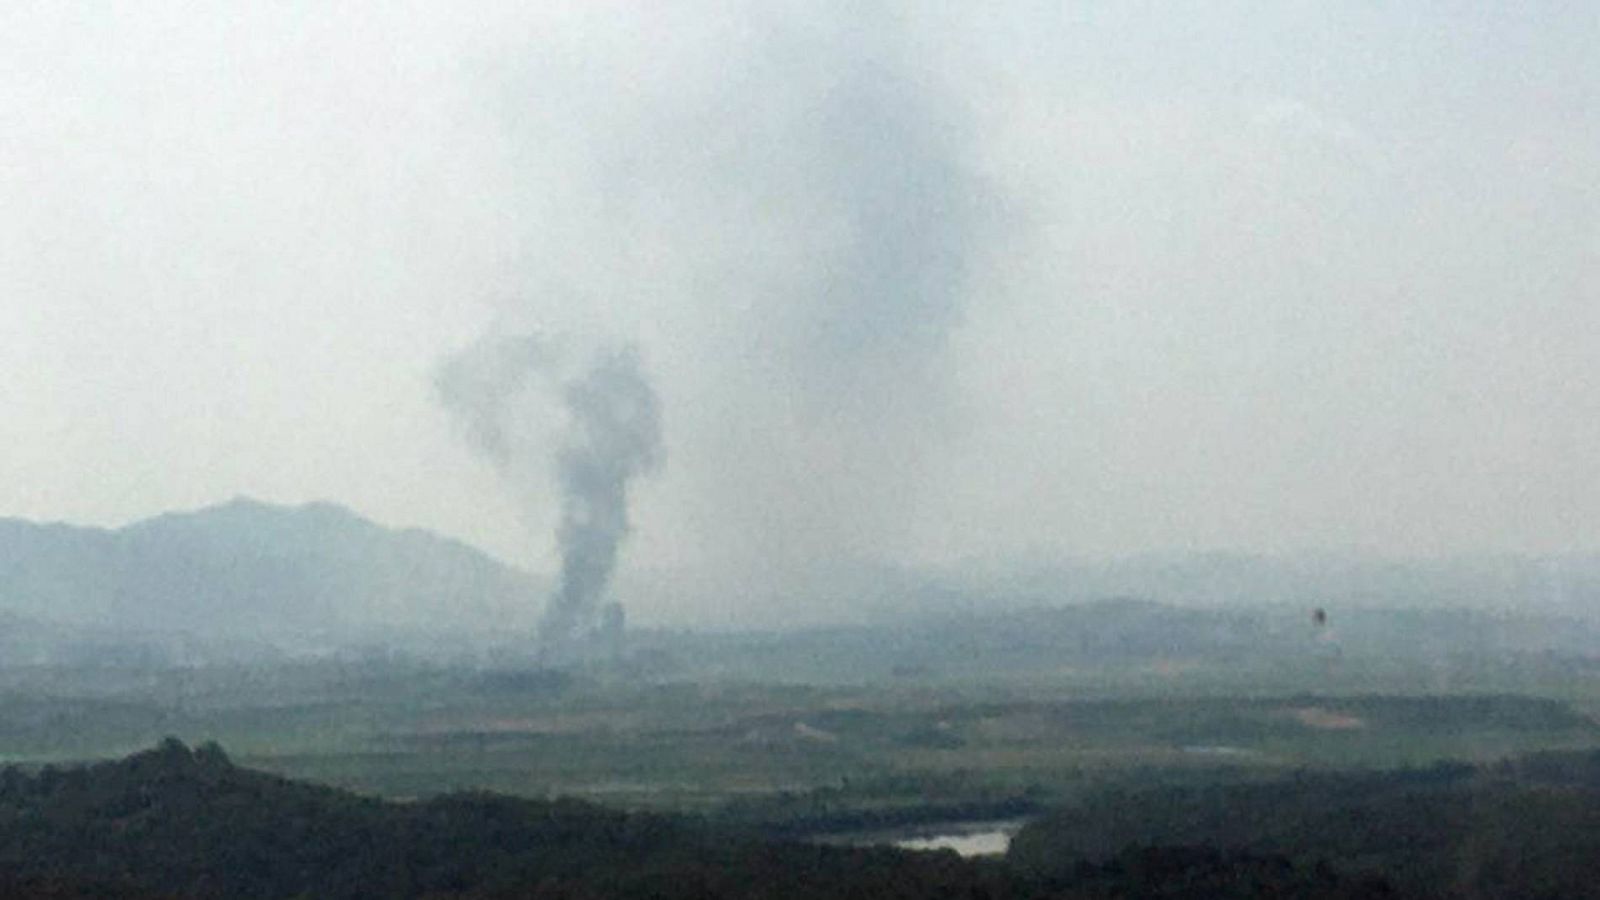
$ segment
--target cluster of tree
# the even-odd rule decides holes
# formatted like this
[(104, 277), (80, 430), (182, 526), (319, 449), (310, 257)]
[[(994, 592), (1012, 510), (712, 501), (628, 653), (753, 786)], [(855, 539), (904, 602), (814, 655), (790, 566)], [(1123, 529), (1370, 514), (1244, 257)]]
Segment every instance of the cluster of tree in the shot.
[(1600, 751), (1540, 754), (1481, 767), (1455, 763), (1395, 772), (1323, 772), (1255, 782), (1120, 786), (1084, 796), (1024, 829), (1006, 859), (981, 861), (881, 847), (825, 846), (793, 840), (767, 816), (715, 821), (609, 810), (576, 801), (535, 801), (478, 793), (453, 794), (418, 803), (391, 803), (236, 767), (215, 744), (192, 749), (170, 740), (123, 760), (84, 767), (0, 770), (0, 895), (26, 897), (716, 897), (1220, 898), (1279, 897), (1590, 896), (1600, 879)]
[(1046, 877), (1074, 872), (1080, 860), (1109, 859), (1129, 845), (1172, 846), (1202, 844), (1225, 851), (1270, 854), (1304, 865), (1323, 861), (1350, 875), (1380, 877), (1405, 892), (1427, 897), (1590, 897), (1600, 882), (1600, 753), (1549, 753), (1482, 767), (1453, 763), (1389, 772), (1322, 772), (1249, 783), (1123, 787), (1089, 794), (1027, 826), (1013, 841), (1009, 860), (1021, 870)]
[(822, 834), (851, 834), (881, 832), (933, 823), (1023, 819), (1043, 811), (1048, 794), (1038, 785), (1010, 788), (993, 785), (969, 769), (944, 772), (885, 773), (843, 779), (842, 783), (801, 790), (737, 797), (715, 810), (715, 821), (755, 831), (769, 837), (800, 838)]
[(532, 801), (478, 793), (448, 795), (420, 803), (391, 803), (235, 767), (215, 744), (192, 749), (170, 739), (151, 751), (89, 767), (0, 772), (0, 891), (10, 897), (265, 897), (816, 898), (1045, 898), (1305, 896), (1337, 900), (1390, 895), (1381, 882), (1345, 880), (1329, 868), (1276, 855), (1175, 848), (1139, 850), (1050, 872), (1024, 872), (1002, 860), (971, 861), (949, 853), (918, 853), (883, 847), (826, 846), (766, 836), (700, 820), (613, 811), (574, 801)]

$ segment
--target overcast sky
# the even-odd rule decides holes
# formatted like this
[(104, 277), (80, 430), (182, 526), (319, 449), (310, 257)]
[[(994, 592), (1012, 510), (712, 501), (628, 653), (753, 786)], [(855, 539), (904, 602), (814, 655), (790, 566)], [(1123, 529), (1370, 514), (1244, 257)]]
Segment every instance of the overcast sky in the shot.
[(665, 465), (637, 491), (627, 566), (795, 573), (841, 557), (915, 562), (1222, 549), (1276, 552), (1365, 549), (1396, 555), (1600, 550), (1600, 5), (1408, 3), (821, 4), (817, 3), (193, 4), (48, 2), (0, 6), (0, 516), (111, 524), (245, 494), (283, 503), (330, 498), (388, 524), (428, 526), (539, 570), (551, 568), (554, 503), (527, 511), (462, 437), (432, 388), (441, 360), (486, 333), (537, 331), (573, 351), (631, 344), (661, 397)]

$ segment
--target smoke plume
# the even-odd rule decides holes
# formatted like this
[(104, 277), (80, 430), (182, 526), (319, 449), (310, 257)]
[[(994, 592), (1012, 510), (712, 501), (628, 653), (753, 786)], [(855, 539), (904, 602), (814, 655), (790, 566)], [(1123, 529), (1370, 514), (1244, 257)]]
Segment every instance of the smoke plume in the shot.
[(1004, 225), (999, 189), (983, 178), (970, 116), (917, 61), (914, 36), (879, 12), (861, 27), (855, 14), (823, 12), (760, 22), (733, 78), (721, 79), (692, 113), (660, 127), (675, 135), (674, 126), (711, 135), (697, 142), (684, 138), (687, 175), (670, 168), (649, 185), (694, 209), (696, 196), (711, 196), (720, 216), (700, 245), (737, 248), (706, 283), (735, 286), (744, 295), (725, 299), (733, 363), (716, 390), (739, 389), (739, 428), (782, 436), (730, 461), (716, 445), (704, 449), (719, 459), (705, 490), (716, 493), (726, 531), (707, 542), (729, 556), (745, 597), (777, 587), (812, 592), (815, 577), (846, 559), (894, 556), (907, 541), (933, 458), (961, 426), (954, 338), (968, 311), (979, 267)]
[[(538, 495), (526, 483), (547, 459), (553, 466), (560, 507), (557, 541), (561, 559), (560, 579), (541, 620), (539, 645), (546, 659), (580, 653), (586, 643), (602, 639), (614, 642), (622, 622), (621, 606), (603, 603), (622, 543), (629, 533), (628, 491), (633, 479), (658, 467), (662, 457), (659, 401), (634, 352), (628, 348), (604, 348), (582, 371), (570, 372), (561, 356), (536, 336), (486, 337), (445, 361), (435, 380), (440, 399), (461, 424), (471, 442), (525, 498)], [(553, 449), (546, 441), (554, 434)]]

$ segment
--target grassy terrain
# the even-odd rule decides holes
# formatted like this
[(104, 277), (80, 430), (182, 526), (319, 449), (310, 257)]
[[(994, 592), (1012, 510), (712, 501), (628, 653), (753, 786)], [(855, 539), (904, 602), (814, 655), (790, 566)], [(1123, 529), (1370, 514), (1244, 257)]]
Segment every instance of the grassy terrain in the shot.
[[(880, 825), (905, 821), (1026, 814), (1118, 780), (1149, 784), (1253, 780), (1297, 769), (1385, 768), (1453, 759), (1489, 761), (1530, 751), (1600, 747), (1600, 729), (1587, 713), (1594, 699), (1568, 683), (1541, 696), (1454, 690), (1438, 693), (1298, 692), (1293, 678), (1276, 694), (1265, 681), (1239, 697), (1183, 689), (1148, 670), (1092, 690), (1040, 681), (924, 685), (905, 679), (880, 684), (815, 686), (765, 683), (647, 681), (599, 673), (489, 672), (397, 663), (317, 664), (265, 668), (145, 672), (8, 670), (0, 681), (0, 751), (8, 761), (36, 764), (120, 755), (172, 734), (191, 742), (217, 740), (242, 762), (269, 771), (389, 797), (420, 797), (463, 788), (483, 788), (528, 797), (577, 796), (620, 807), (715, 813), (790, 831)], [(1207, 672), (1190, 668), (1181, 685), (1204, 683)]]
[(1298, 770), (1383, 769), (1448, 759), (1483, 762), (1534, 751), (1600, 747), (1600, 673), (1591, 626), (1564, 620), (1408, 611), (1340, 611), (1336, 627), (1320, 628), (1294, 609), (1196, 610), (1132, 600), (974, 617), (914, 620), (901, 627), (840, 628), (778, 634), (637, 633), (626, 664), (574, 672), (442, 663), (382, 653), (355, 660), (180, 668), (0, 666), (0, 759), (30, 765), (121, 756), (173, 735), (193, 743), (215, 740), (252, 767), (386, 797), (417, 798), (479, 787), (526, 797), (575, 796), (625, 808), (708, 813), (789, 832), (1030, 814), (1108, 785), (1251, 782)]

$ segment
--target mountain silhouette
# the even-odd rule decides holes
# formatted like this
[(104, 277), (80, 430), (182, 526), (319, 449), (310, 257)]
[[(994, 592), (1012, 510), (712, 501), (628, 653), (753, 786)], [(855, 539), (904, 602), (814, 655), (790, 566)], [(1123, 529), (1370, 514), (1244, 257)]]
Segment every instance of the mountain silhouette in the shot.
[(539, 580), (462, 543), (420, 530), (390, 530), (330, 502), (285, 507), (243, 498), (194, 511), (167, 513), (114, 530), (0, 518), (0, 613), (12, 616), (17, 627), (67, 626), (144, 633), (183, 633), (208, 638), (275, 640), (320, 637), (354, 639), (405, 629), (483, 630), (536, 617), (546, 590)]

